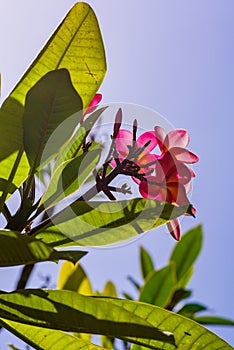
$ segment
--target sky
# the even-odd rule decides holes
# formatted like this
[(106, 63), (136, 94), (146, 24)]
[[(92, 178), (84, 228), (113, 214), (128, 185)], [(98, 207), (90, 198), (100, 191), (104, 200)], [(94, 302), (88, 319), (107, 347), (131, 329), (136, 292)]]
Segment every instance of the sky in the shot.
[[(167, 119), (177, 128), (187, 129), (191, 138), (190, 149), (200, 156), (200, 162), (193, 167), (197, 176), (194, 182), (192, 200), (197, 209), (197, 219), (186, 217), (182, 222), (182, 232), (201, 223), (204, 230), (204, 247), (195, 267), (195, 273), (189, 285), (193, 292), (192, 301), (199, 301), (209, 306), (211, 314), (234, 319), (233, 288), (233, 255), (234, 235), (232, 202), (233, 190), (232, 186), (234, 137), (233, 138), (234, 94), (234, 72), (233, 68), (234, 54), (233, 40), (234, 36), (234, 2), (230, 0), (179, 0), (175, 1), (165, 0), (122, 0), (116, 1), (104, 0), (88, 1), (96, 13), (102, 33), (106, 51), (108, 71), (101, 88), (104, 103), (123, 102), (138, 104), (157, 111)], [(1, 45), (0, 66), (2, 77), (2, 98), (6, 97), (55, 29), (75, 2), (71, 0), (47, 0), (35, 1), (0, 0), (0, 41)], [(140, 244), (144, 246), (153, 256), (157, 267), (164, 266), (175, 243), (164, 227), (145, 234), (134, 242), (114, 248), (94, 249), (82, 261), (96, 289), (101, 290), (106, 280), (110, 279), (117, 283), (120, 291), (131, 291), (131, 287), (125, 276), (130, 274), (140, 281), (140, 274), (138, 260)], [(55, 286), (59, 267), (51, 263), (38, 265), (29, 285), (36, 288), (41, 282), (40, 276), (49, 271)], [(18, 268), (0, 269), (0, 289), (12, 290), (19, 272)], [(230, 327), (212, 327), (211, 329), (234, 346), (234, 330)], [(11, 339), (7, 333), (0, 335), (1, 350)]]

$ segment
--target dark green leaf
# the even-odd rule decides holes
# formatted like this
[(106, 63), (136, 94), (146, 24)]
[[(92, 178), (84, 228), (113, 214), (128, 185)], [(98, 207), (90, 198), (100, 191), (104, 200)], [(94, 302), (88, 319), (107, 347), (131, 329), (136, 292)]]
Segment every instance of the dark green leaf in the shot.
[(49, 260), (53, 261), (60, 260), (66, 260), (71, 262), (74, 264), (87, 254), (88, 253), (84, 251), (80, 251), (74, 250), (76, 251), (63, 250), (65, 251), (54, 251), (51, 255), (49, 259)]
[(154, 270), (154, 266), (153, 261), (150, 255), (147, 250), (143, 247), (141, 245), (140, 249), (140, 253), (141, 271), (143, 279), (145, 279), (149, 273), (153, 271)]
[(177, 276), (178, 281), (186, 274), (193, 264), (197, 258), (199, 254), (202, 247), (202, 227), (199, 225), (186, 233), (182, 236), (181, 241), (176, 244), (174, 249), (169, 260), (175, 262), (176, 266), (176, 270)]
[(174, 307), (182, 300), (190, 297), (192, 293), (193, 292), (189, 290), (179, 289), (177, 290), (176, 290), (169, 305), (167, 307), (168, 310), (173, 310)]
[(8, 188), (8, 193), (12, 194), (17, 188), (15, 185), (7, 181), (6, 179), (0, 178), (0, 192), (6, 191), (5, 190), (7, 186)]
[(177, 283), (174, 263), (159, 270), (155, 271), (150, 274), (146, 280), (144, 285), (141, 291), (139, 298), (140, 301), (162, 307), (166, 307), (170, 301), (174, 293), (176, 286), (176, 281)]
[(131, 276), (127, 276), (127, 280), (130, 281), (133, 286), (138, 290), (140, 289), (140, 284)]
[(63, 210), (61, 213), (54, 217), (47, 227), (43, 228), (36, 232), (35, 236), (54, 246), (69, 245), (78, 245), (91, 246), (106, 245), (128, 239), (166, 223), (168, 220), (183, 214), (188, 210), (188, 206), (176, 207), (170, 204), (142, 198), (135, 198), (137, 199), (111, 202), (97, 202), (99, 201), (87, 202), (77, 201), (68, 208)]
[(43, 164), (50, 159), (50, 157), (57, 153), (59, 149), (70, 136), (81, 117), (82, 113), (77, 113), (77, 116), (70, 118), (68, 123), (61, 124), (74, 113), (82, 110), (82, 100), (72, 85), (71, 79), (68, 70), (64, 69), (60, 69), (48, 73), (39, 80), (29, 91), (26, 97), (25, 111), (23, 117), (24, 139), (24, 145), (31, 167), (35, 170), (39, 165)]
[(184, 305), (178, 312), (178, 313), (183, 315), (187, 317), (191, 317), (196, 313), (198, 312), (207, 310), (207, 307), (203, 305), (196, 303), (191, 303)]
[(56, 261), (60, 259), (66, 259), (75, 262), (77, 261), (86, 254), (86, 252), (72, 251), (55, 251), (52, 247), (47, 245), (39, 240), (29, 236), (22, 234), (18, 232), (6, 230), (0, 230), (0, 267), (9, 266), (13, 266), (25, 264), (30, 264), (48, 260), (52, 261)]
[(234, 321), (229, 319), (224, 318), (215, 316), (197, 316), (193, 318), (195, 319), (194, 320), (199, 323), (203, 324), (212, 325), (219, 325), (230, 326), (234, 326)]

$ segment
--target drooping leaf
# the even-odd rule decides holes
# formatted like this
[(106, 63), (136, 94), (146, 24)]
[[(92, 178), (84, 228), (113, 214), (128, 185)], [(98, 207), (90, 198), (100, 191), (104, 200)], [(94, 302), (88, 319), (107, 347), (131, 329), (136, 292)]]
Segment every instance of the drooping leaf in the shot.
[(104, 48), (100, 30), (96, 17), (91, 7), (87, 3), (79, 2), (74, 5), (33, 62), (11, 94), (11, 96), (24, 105), (25, 96), (31, 87), (42, 77), (50, 71), (62, 68), (66, 68), (70, 74), (72, 83), (76, 90), (82, 98), (84, 109), (89, 104), (101, 84), (106, 72), (106, 64)]
[(145, 279), (149, 274), (151, 272), (154, 270), (154, 266), (153, 261), (149, 253), (145, 248), (141, 246), (140, 249), (140, 260), (141, 266), (140, 264), (141, 270), (141, 271), (143, 279)]
[(10, 321), (2, 318), (0, 321), (0, 325), (5, 328), (9, 331), (37, 350), (75, 350), (79, 349), (88, 350), (100, 350), (105, 348), (90, 343), (78, 338), (77, 337), (58, 330), (49, 329), (23, 324), (16, 322)]
[(202, 228), (200, 225), (190, 230), (182, 236), (181, 241), (176, 244), (174, 249), (169, 260), (175, 262), (176, 266), (176, 271), (178, 280), (180, 280), (187, 272), (191, 267), (197, 258), (199, 254), (202, 247)]
[(146, 280), (144, 285), (140, 293), (139, 300), (147, 303), (162, 307), (166, 307), (170, 301), (174, 293), (176, 286), (176, 282), (177, 282), (176, 278), (175, 267), (173, 263), (161, 269), (156, 271), (155, 271), (150, 274)]
[(79, 295), (78, 293), (69, 291), (47, 290), (23, 290), (15, 292), (0, 294), (0, 317), (9, 320), (45, 328), (58, 329), (66, 331), (79, 331), (94, 334), (102, 334), (116, 337), (145, 346), (157, 349), (178, 350), (201, 349), (214, 350), (223, 349), (227, 350), (232, 348), (227, 343), (205, 328), (192, 320), (149, 304), (125, 300), (101, 297), (91, 297)]
[(104, 202), (95, 201), (89, 202), (77, 201), (69, 207), (53, 218), (51, 222), (44, 228), (42, 228), (35, 233), (35, 236), (54, 246), (69, 245), (83, 245), (87, 246), (100, 245), (106, 245), (128, 239), (166, 223), (168, 220), (181, 215), (191, 209), (186, 206), (176, 207), (168, 203), (164, 203), (143, 198), (136, 198), (136, 199), (112, 202)]
[[(82, 110), (82, 100), (72, 85), (69, 73), (67, 69), (58, 69), (50, 72), (43, 76), (29, 91), (26, 97), (25, 111), (23, 117), (24, 141), (24, 147), (31, 166), (35, 171), (39, 165), (43, 164), (50, 159), (50, 157), (57, 153), (59, 149), (71, 135), (81, 116), (81, 112), (74, 117), (70, 118), (74, 113)], [(68, 117), (70, 122), (63, 123)]]
[(72, 251), (55, 251), (52, 247), (47, 245), (39, 240), (29, 236), (22, 234), (18, 232), (6, 230), (0, 230), (0, 267), (9, 266), (13, 266), (25, 264), (30, 264), (48, 260), (52, 261), (56, 261), (60, 259), (66, 259), (71, 261), (76, 262), (82, 257), (86, 254), (86, 252)]

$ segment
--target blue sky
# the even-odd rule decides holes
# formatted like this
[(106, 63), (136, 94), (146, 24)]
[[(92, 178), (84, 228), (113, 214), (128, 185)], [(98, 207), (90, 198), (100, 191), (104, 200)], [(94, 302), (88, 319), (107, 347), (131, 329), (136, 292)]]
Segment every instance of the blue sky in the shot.
[[(194, 168), (197, 175), (194, 185), (192, 200), (197, 209), (197, 219), (185, 218), (182, 222), (183, 232), (201, 222), (204, 227), (204, 245), (202, 253), (196, 265), (195, 273), (190, 285), (194, 292), (193, 300), (202, 302), (210, 307), (210, 313), (216, 314), (234, 319), (233, 290), (233, 251), (234, 237), (232, 201), (233, 191), (232, 184), (234, 139), (233, 135), (234, 97), (234, 72), (233, 68), (234, 54), (233, 42), (234, 36), (234, 4), (232, 0), (204, 0), (178, 1), (161, 0), (131, 1), (89, 0), (88, 2), (96, 12), (102, 32), (107, 56), (108, 71), (101, 90), (104, 96), (104, 103), (124, 101), (139, 104), (153, 109), (165, 117), (177, 128), (184, 128), (189, 131), (191, 138), (190, 148), (200, 156), (200, 161)], [(71, 0), (23, 1), (10, 0), (0, 2), (1, 55), (0, 60), (0, 69), (2, 76), (2, 96), (6, 97), (45, 42), (75, 2)], [(108, 278), (119, 284), (119, 291), (131, 289), (126, 279), (127, 274), (135, 275), (139, 279), (138, 253), (140, 244), (146, 247), (153, 255), (158, 266), (162, 266), (167, 260), (174, 242), (166, 232), (165, 227), (146, 234), (131, 244), (117, 248), (92, 250), (84, 262), (95, 287), (101, 289)], [(0, 289), (13, 289), (18, 269), (12, 268), (6, 272), (0, 269)], [(234, 345), (234, 328), (216, 327), (212, 330)], [(48, 268), (55, 282), (59, 267), (49, 264)], [(31, 281), (31, 286), (38, 286), (38, 267)], [(0, 342), (2, 349), (5, 340), (2, 336)]]

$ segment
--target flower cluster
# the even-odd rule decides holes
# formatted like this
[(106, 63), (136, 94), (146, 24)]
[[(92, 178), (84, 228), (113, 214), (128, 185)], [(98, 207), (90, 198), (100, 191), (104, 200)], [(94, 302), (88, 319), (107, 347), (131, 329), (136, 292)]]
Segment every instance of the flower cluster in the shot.
[[(166, 134), (163, 128), (157, 126), (153, 131), (149, 131), (144, 133), (136, 139), (136, 132), (137, 128), (135, 120), (133, 127), (133, 132), (120, 129), (115, 138), (115, 148), (117, 155), (110, 163), (112, 167), (120, 163), (124, 164), (123, 173), (127, 175), (131, 175), (133, 179), (139, 186), (139, 191), (143, 197), (170, 203), (178, 206), (190, 204), (187, 195), (191, 188), (191, 180), (195, 175), (192, 169), (188, 165), (198, 161), (198, 157), (186, 148), (189, 142), (189, 136), (186, 130), (174, 130)], [(180, 240), (180, 227), (178, 219), (173, 219), (167, 225), (170, 233), (176, 240)], [(160, 149), (160, 154), (152, 153), (156, 146)], [(193, 207), (193, 214), (195, 214), (195, 210)]]

